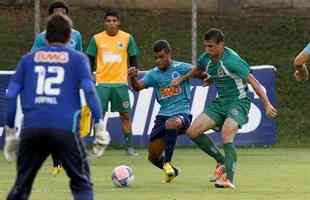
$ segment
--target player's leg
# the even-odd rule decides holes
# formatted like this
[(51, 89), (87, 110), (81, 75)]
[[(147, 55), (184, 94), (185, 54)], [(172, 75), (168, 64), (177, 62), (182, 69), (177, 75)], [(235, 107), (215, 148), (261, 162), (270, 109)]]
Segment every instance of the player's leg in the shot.
[[(106, 120), (102, 127), (98, 127), (103, 130), (99, 132), (104, 134), (102, 135), (97, 135), (95, 132), (95, 138), (93, 146), (93, 152), (97, 158), (103, 155), (105, 150), (109, 144), (110, 142), (110, 137), (108, 132), (106, 128)], [(96, 90), (102, 107), (103, 115), (104, 117), (105, 115), (105, 114), (108, 110), (108, 104), (111, 97), (111, 92), (112, 88), (103, 84), (100, 84), (96, 86)]]
[(165, 146), (165, 142), (164, 142), (163, 138), (158, 138), (151, 141), (150, 142), (148, 148), (148, 159), (152, 164), (160, 169), (163, 169), (164, 163), (164, 158), (163, 154)]
[(230, 118), (227, 118), (224, 123), (221, 133), (222, 140), (224, 152), (225, 152), (225, 165), (226, 177), (225, 179), (216, 181), (215, 185), (216, 187), (231, 188), (235, 188), (234, 184), (233, 186), (234, 180), (234, 176), (237, 159), (237, 154), (236, 149), (233, 142), (236, 132), (237, 133), (239, 126), (237, 122)]
[(201, 113), (193, 122), (191, 126), (187, 129), (186, 133), (187, 135), (199, 148), (212, 157), (219, 163), (224, 164), (224, 157), (218, 148), (209, 137), (208, 135), (203, 133), (215, 127), (216, 126), (216, 122), (210, 117), (205, 113)]
[(54, 139), (56, 140), (58, 148), (53, 149), (53, 154), (57, 155), (60, 159), (66, 172), (70, 179), (70, 186), (73, 196), (75, 200), (93, 200), (93, 189), (90, 177), (89, 165), (88, 164), (84, 147), (78, 134), (75, 134), (67, 132), (63, 132), (56, 135)]
[(119, 112), (122, 125), (122, 128), (124, 136), (124, 144), (127, 155), (131, 156), (135, 156), (138, 155), (135, 151), (133, 145), (132, 126), (129, 113), (131, 112), (129, 94), (127, 85), (122, 85), (118, 87), (114, 87), (113, 90), (111, 98), (111, 108), (112, 112)]
[(237, 154), (236, 149), (234, 143), (234, 138), (239, 128), (241, 128), (248, 120), (248, 115), (251, 103), (249, 99), (242, 99), (232, 103), (227, 110), (227, 117), (222, 128), (221, 134), (222, 138), (223, 147), (225, 154), (225, 162), (226, 176), (227, 174), (226, 180), (220, 181), (214, 185), (220, 187), (225, 187), (234, 188), (234, 175), (236, 166), (237, 158)]
[(38, 171), (49, 154), (47, 147), (45, 138), (40, 134), (38, 129), (22, 129), (18, 152), (17, 157), (17, 173), (15, 182), (13, 187), (8, 195), (7, 200), (27, 200), (30, 195), (33, 183)]

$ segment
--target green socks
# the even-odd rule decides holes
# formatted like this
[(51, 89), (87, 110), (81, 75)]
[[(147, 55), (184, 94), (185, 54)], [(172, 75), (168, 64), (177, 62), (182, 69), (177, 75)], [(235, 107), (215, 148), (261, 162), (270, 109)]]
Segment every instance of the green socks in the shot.
[(125, 145), (126, 149), (133, 147), (133, 140), (132, 133), (130, 132), (128, 133), (124, 133), (125, 141)]
[(227, 176), (228, 179), (233, 183), (234, 176), (236, 164), (237, 158), (237, 154), (236, 149), (233, 143), (226, 143), (228, 144), (224, 144), (223, 147), (225, 154), (225, 169)]
[(224, 157), (220, 151), (217, 147), (209, 137), (209, 136), (205, 134), (202, 134), (197, 137), (191, 140), (195, 143), (196, 143), (199, 148), (212, 157), (219, 163), (224, 164), (225, 157), (224, 159)]

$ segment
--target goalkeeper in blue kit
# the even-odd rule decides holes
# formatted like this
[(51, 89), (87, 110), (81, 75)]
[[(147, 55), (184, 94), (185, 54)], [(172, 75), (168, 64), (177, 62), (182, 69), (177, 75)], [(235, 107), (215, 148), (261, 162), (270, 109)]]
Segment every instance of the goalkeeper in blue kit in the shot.
[[(6, 138), (5, 157), (8, 161), (14, 159), (17, 142), (20, 140), (17, 155), (17, 176), (14, 184), (6, 200), (25, 200), (29, 199), (33, 183), (36, 176), (43, 163), (49, 155), (54, 155), (59, 158), (66, 172), (70, 179), (70, 187), (75, 200), (93, 200), (93, 187), (90, 179), (89, 166), (86, 157), (85, 151), (78, 134), (77, 124), (81, 107), (79, 90), (82, 88), (85, 94), (87, 103), (91, 110), (95, 121), (96, 140), (100, 140), (100, 137), (103, 125), (100, 107), (92, 80), (88, 58), (81, 53), (65, 46), (70, 38), (72, 23), (68, 16), (62, 15), (53, 15), (48, 18), (46, 33), (46, 39), (48, 43), (48, 47), (38, 49), (27, 54), (20, 60), (15, 74), (10, 82), (7, 95), (8, 103), (8, 110), (5, 128)], [(20, 139), (17, 140), (15, 124), (16, 104), (18, 94), (21, 98), (22, 111), (24, 115), (23, 124), (20, 135)]]

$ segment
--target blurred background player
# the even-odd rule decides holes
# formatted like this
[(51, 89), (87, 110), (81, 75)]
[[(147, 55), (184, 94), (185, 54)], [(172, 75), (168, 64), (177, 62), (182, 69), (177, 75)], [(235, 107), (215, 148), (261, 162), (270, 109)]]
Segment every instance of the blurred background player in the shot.
[(272, 105), (263, 90), (261, 85), (250, 72), (250, 67), (236, 52), (224, 45), (224, 35), (222, 31), (218, 29), (211, 29), (205, 34), (204, 43), (205, 52), (200, 56), (197, 67), (193, 69), (190, 73), (180, 79), (185, 80), (191, 76), (201, 76), (206, 75), (205, 82), (214, 84), (218, 92), (218, 97), (211, 103), (206, 106), (203, 113), (198, 116), (187, 130), (187, 135), (194, 141), (198, 142), (205, 132), (216, 127), (221, 127), (221, 137), (225, 154), (225, 160), (224, 160), (226, 176), (223, 176), (215, 182), (215, 187), (228, 188), (235, 188), (234, 181), (234, 176), (237, 158), (237, 154), (234, 142), (234, 138), (239, 128), (248, 122), (248, 115), (251, 103), (248, 94), (248, 83), (251, 85), (260, 98), (264, 105), (267, 116), (273, 118), (277, 116), (277, 111)]
[[(6, 125), (5, 127), (7, 136), (12, 137), (17, 133), (14, 124), (16, 109), (17, 97), (20, 93), (23, 115), (24, 115), (17, 158), (17, 176), (14, 185), (7, 198), (9, 200), (27, 200), (31, 194), (32, 185), (38, 171), (47, 157), (51, 154), (57, 156), (60, 160), (66, 172), (70, 179), (70, 187), (75, 200), (93, 200), (93, 193), (92, 184), (90, 180), (89, 168), (84, 148), (78, 133), (77, 123), (81, 106), (79, 89), (82, 88), (85, 94), (87, 103), (91, 110), (96, 123), (96, 127), (102, 127), (101, 110), (92, 79), (88, 58), (83, 54), (65, 46), (70, 39), (72, 23), (68, 16), (56, 14), (49, 17), (45, 36), (49, 46), (35, 50), (27, 54), (20, 60), (15, 74), (10, 82), (7, 95), (8, 101), (8, 112)], [(14, 151), (6, 152), (6, 158), (10, 160), (13, 156)], [(96, 133), (100, 135), (99, 128)]]
[[(69, 6), (63, 1), (54, 1), (50, 4), (49, 5), (48, 9), (48, 13), (49, 15), (56, 14), (60, 14), (69, 15)], [(83, 46), (82, 37), (80, 32), (72, 28), (71, 33), (70, 39), (66, 46), (71, 48), (82, 52), (83, 50)], [(36, 37), (32, 47), (31, 51), (35, 50), (38, 48), (40, 48), (48, 46), (48, 44), (45, 38), (46, 31), (44, 31), (39, 34)]]
[(129, 68), (129, 76), (134, 90), (138, 91), (152, 86), (155, 90), (157, 102), (160, 104), (160, 110), (155, 120), (155, 123), (150, 136), (149, 151), (148, 159), (157, 167), (164, 170), (165, 176), (165, 182), (169, 183), (178, 175), (179, 171), (171, 162), (176, 142), (177, 136), (184, 133), (191, 123), (192, 117), (190, 113), (190, 101), (191, 97), (190, 90), (190, 85), (189, 81), (183, 81), (180, 85), (174, 86), (170, 85), (172, 80), (188, 73), (191, 69), (191, 65), (186, 63), (174, 61), (171, 56), (171, 48), (169, 43), (165, 40), (157, 40), (153, 46), (153, 51), (155, 55), (155, 67), (148, 72), (141, 80), (137, 80), (137, 69), (133, 68)]
[[(102, 106), (104, 114), (108, 111), (108, 105), (111, 101), (111, 112), (119, 112), (125, 139), (125, 148), (127, 155), (132, 156), (138, 155), (133, 148), (132, 127), (129, 115), (130, 109), (130, 102), (128, 90), (128, 66), (133, 67), (137, 67), (137, 61), (138, 49), (133, 36), (119, 29), (120, 25), (120, 17), (118, 11), (110, 10), (105, 14), (104, 21), (104, 27), (105, 31), (94, 35), (91, 39), (86, 52), (89, 56), (93, 70), (96, 71), (96, 87)], [(98, 150), (94, 153), (98, 156), (102, 155), (105, 147), (101, 147), (101, 151)], [(95, 139), (94, 147), (98, 146)]]
[(299, 81), (308, 80), (309, 74), (306, 63), (310, 61), (310, 43), (308, 43), (308, 44), (296, 57), (293, 64), (294, 68), (294, 76), (297, 81)]
[[(60, 14), (69, 15), (69, 6), (63, 1), (54, 1), (49, 5), (48, 10), (48, 14), (51, 15), (56, 14)], [(83, 52), (82, 37), (80, 33), (80, 32), (72, 28), (71, 33), (70, 39), (66, 46), (71, 48)], [(45, 36), (46, 35), (46, 31), (44, 31), (39, 34), (36, 37), (31, 50), (32, 51), (36, 50), (36, 49), (48, 46), (48, 43)], [(52, 157), (53, 162), (53, 166), (50, 170), (51, 174), (56, 175), (61, 172), (62, 167), (60, 162), (59, 159), (58, 159), (53, 156)]]

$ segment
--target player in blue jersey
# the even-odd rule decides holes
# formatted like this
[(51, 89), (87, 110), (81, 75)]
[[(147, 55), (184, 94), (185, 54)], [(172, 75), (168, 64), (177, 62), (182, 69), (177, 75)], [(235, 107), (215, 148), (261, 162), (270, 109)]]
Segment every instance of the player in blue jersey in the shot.
[[(48, 12), (49, 15), (56, 14), (60, 14), (69, 15), (69, 6), (63, 1), (54, 1), (49, 5)], [(72, 28), (71, 33), (70, 40), (66, 45), (71, 48), (83, 52), (82, 37), (80, 33), (80, 32)], [(47, 31), (44, 31), (39, 34), (36, 37), (31, 50), (32, 51), (36, 50), (36, 49), (48, 46), (48, 44), (45, 38), (46, 32)], [(50, 174), (56, 175), (60, 173), (62, 169), (61, 164), (61, 163), (58, 159), (53, 156), (52, 157), (53, 162), (53, 166), (50, 170)]]
[[(69, 6), (63, 1), (54, 1), (49, 5), (48, 12), (49, 15), (56, 14), (60, 14), (69, 15)], [(80, 32), (72, 28), (71, 33), (70, 39), (68, 43), (66, 45), (71, 48), (82, 52), (83, 50), (83, 46), (82, 37)], [(45, 38), (46, 32), (47, 31), (44, 31), (39, 34), (36, 37), (32, 47), (31, 50), (32, 51), (36, 50), (36, 49), (48, 46), (48, 44)]]
[[(138, 91), (152, 86), (155, 90), (156, 98), (161, 107), (155, 121), (150, 138), (149, 151), (149, 160), (157, 167), (164, 170), (165, 174), (165, 182), (170, 183), (178, 174), (178, 169), (171, 164), (172, 157), (176, 141), (178, 135), (185, 133), (185, 130), (191, 125), (192, 116), (190, 113), (190, 101), (191, 97), (190, 92), (190, 84), (188, 80), (174, 86), (172, 81), (186, 74), (191, 71), (191, 65), (186, 63), (174, 61), (171, 57), (171, 49), (169, 43), (164, 40), (160, 40), (154, 43), (153, 50), (155, 54), (155, 60), (156, 66), (147, 73), (141, 80), (137, 80), (137, 71), (134, 67), (129, 69), (129, 76), (134, 90)], [(223, 162), (223, 157), (217, 148), (214, 146), (213, 153), (207, 152), (207, 153), (214, 158), (214, 153), (219, 157), (216, 157), (218, 162)], [(195, 143), (202, 149), (205, 149), (204, 144)], [(206, 134), (205, 137), (209, 137)]]
[(309, 76), (309, 74), (308, 69), (306, 63), (310, 61), (310, 43), (308, 43), (308, 44), (296, 57), (293, 64), (294, 68), (294, 76), (297, 81), (301, 81), (308, 80)]
[[(17, 176), (13, 187), (8, 195), (7, 200), (27, 200), (30, 195), (33, 183), (38, 171), (46, 159), (50, 155), (56, 155), (60, 160), (66, 172), (70, 179), (70, 187), (75, 200), (93, 200), (93, 193), (92, 184), (90, 180), (89, 168), (84, 148), (78, 135), (77, 124), (81, 107), (80, 96), (79, 91), (81, 87), (85, 93), (86, 101), (92, 112), (96, 124), (95, 129), (97, 135), (101, 133), (103, 125), (100, 106), (90, 72), (89, 62), (86, 56), (76, 51), (65, 46), (70, 38), (72, 24), (70, 18), (64, 15), (53, 15), (49, 17), (47, 24), (46, 39), (49, 43), (49, 47), (41, 48), (25, 55), (20, 61), (15, 74), (9, 84), (7, 96), (8, 102), (8, 111), (5, 129), (7, 140), (5, 145), (12, 147), (8, 149), (16, 149), (16, 128), (14, 128), (14, 124), (16, 109), (17, 97), (20, 93), (23, 116), (23, 126), (21, 130), (19, 146), (17, 157)], [(5, 152), (6, 159), (12, 159), (14, 151)]]
[[(175, 87), (171, 86), (171, 80), (187, 73), (191, 70), (191, 65), (182, 62), (178, 62), (171, 59), (170, 46), (168, 42), (164, 40), (159, 40), (154, 43), (153, 49), (155, 56), (156, 67), (152, 69), (144, 76), (142, 80), (136, 80), (137, 71), (134, 67), (129, 69), (129, 76), (134, 90), (138, 91), (150, 87), (154, 87), (156, 95), (156, 98), (161, 107), (155, 121), (150, 138), (149, 151), (149, 160), (156, 166), (165, 171), (165, 182), (170, 183), (178, 174), (178, 169), (174, 166), (171, 163), (172, 158), (177, 136), (183, 133), (190, 125), (192, 117), (190, 113), (190, 83), (185, 81), (179, 86)], [(164, 157), (162, 155), (164, 151)]]

